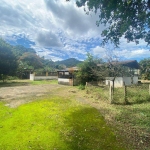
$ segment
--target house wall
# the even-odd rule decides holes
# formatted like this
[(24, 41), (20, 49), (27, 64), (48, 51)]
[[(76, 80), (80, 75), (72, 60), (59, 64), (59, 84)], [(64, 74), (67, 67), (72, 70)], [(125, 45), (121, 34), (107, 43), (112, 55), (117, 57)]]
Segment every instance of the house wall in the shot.
[[(132, 77), (134, 78), (130, 77), (116, 77), (114, 82), (114, 86), (117, 87), (123, 87), (125, 82), (125, 85), (130, 85), (139, 83), (138, 82), (138, 77), (136, 76)], [(110, 82), (110, 85), (113, 85), (113, 81), (112, 83), (113, 78), (112, 77), (108, 77), (110, 78), (106, 79), (106, 85), (109, 85)]]
[(126, 86), (127, 85), (131, 85), (132, 83), (132, 78), (130, 77), (122, 77), (122, 79)]
[(134, 76), (133, 79), (133, 84), (138, 84), (138, 76)]

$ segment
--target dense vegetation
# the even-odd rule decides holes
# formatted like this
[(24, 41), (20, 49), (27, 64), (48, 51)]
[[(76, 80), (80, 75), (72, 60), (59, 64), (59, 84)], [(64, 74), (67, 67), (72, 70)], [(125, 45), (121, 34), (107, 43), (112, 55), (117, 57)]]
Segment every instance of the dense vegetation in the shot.
[(147, 80), (147, 79), (150, 80), (150, 58), (146, 58), (148, 59), (144, 59), (139, 62), (139, 63), (141, 67), (141, 71), (140, 69), (141, 73), (141, 78)]
[(46, 60), (36, 55), (36, 54), (35, 50), (30, 48), (26, 48), (22, 46), (16, 45), (18, 46), (13, 46), (9, 44), (2, 39), (0, 39), (0, 78), (4, 80), (9, 76), (16, 76), (20, 78), (27, 78), (30, 72), (40, 69), (42, 69), (42, 71), (43, 71), (47, 70), (45, 68), (50, 69), (48, 70), (53, 70), (53, 62), (50, 60)]
[[(87, 55), (87, 59), (78, 65), (78, 67), (81, 69), (77, 70), (79, 71), (75, 73), (76, 77), (80, 84), (85, 85), (86, 82), (95, 81), (102, 79), (105, 76), (101, 74), (103, 74), (106, 72), (103, 70), (104, 72), (100, 72), (99, 69), (101, 68), (97, 67), (97, 64), (101, 63), (102, 65), (103, 63), (102, 59), (98, 59), (93, 57), (92, 55), (88, 53)], [(102, 67), (101, 70), (102, 71)], [(103, 68), (104, 70), (104, 67)]]

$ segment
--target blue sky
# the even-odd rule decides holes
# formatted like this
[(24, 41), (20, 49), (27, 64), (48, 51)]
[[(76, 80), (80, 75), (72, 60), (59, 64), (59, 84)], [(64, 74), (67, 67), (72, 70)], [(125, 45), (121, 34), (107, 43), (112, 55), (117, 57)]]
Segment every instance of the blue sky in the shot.
[(145, 41), (141, 40), (139, 45), (134, 44), (136, 43), (127, 43), (125, 38), (121, 38), (120, 41), (121, 41), (120, 48), (116, 49), (110, 44), (103, 47), (99, 46), (103, 37), (100, 36), (102, 31), (105, 27), (101, 24), (98, 28), (96, 25), (96, 20), (98, 20), (98, 15), (94, 14), (86, 15), (82, 7), (80, 8), (76, 7), (75, 0), (73, 0), (70, 2), (65, 2), (65, 0), (22, 0), (0, 0), (0, 36), (4, 39), (10, 43), (15, 45), (17, 44), (22, 45), (26, 47), (34, 48), (38, 55), (43, 56), (48, 59), (52, 59), (54, 61), (61, 60), (69, 58), (75, 58), (83, 61), (86, 57), (87, 52), (89, 52), (93, 55), (100, 58), (106, 59), (106, 60), (113, 56), (119, 60), (128, 60), (132, 59), (140, 60), (146, 58), (150, 58), (150, 47), (147, 47)]

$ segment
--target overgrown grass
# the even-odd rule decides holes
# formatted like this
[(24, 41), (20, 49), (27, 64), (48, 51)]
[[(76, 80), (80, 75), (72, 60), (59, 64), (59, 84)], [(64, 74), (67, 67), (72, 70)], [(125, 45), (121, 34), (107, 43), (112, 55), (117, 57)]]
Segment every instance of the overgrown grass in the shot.
[[(128, 100), (130, 103), (130, 105), (123, 105), (124, 101), (124, 89), (122, 88), (115, 89), (115, 94), (117, 93), (118, 93), (117, 97), (116, 94), (114, 97), (114, 104), (110, 104), (109, 97), (109, 89), (98, 87), (89, 87), (85, 90), (88, 90), (88, 97), (92, 97), (93, 96), (92, 100), (95, 104), (96, 101), (98, 105), (97, 108), (99, 108), (101, 113), (102, 113), (105, 118), (110, 124), (114, 124), (114, 123), (119, 124), (118, 128), (125, 134), (121, 134), (128, 137), (125, 138), (129, 138), (129, 134), (132, 141), (133, 140), (131, 143), (137, 144), (134, 146), (138, 146), (136, 148), (141, 149), (144, 148), (147, 150), (150, 149), (150, 145), (148, 140), (150, 139), (150, 115), (149, 111), (150, 105), (150, 96), (148, 92), (148, 85), (140, 85), (142, 86), (137, 86), (127, 87), (128, 94), (127, 95)], [(135, 129), (136, 131), (136, 135), (134, 131)], [(140, 146), (143, 148), (138, 148)], [(132, 132), (131, 129), (134, 129)], [(138, 135), (139, 137), (136, 136)], [(145, 147), (144, 146), (145, 143)]]
[(148, 133), (149, 135), (150, 131), (150, 112), (149, 114), (150, 103), (141, 103), (143, 104), (129, 105), (125, 107), (123, 106), (116, 106), (116, 110), (117, 108), (120, 113), (119, 113), (116, 117), (117, 120), (122, 122), (130, 124), (135, 128), (138, 130), (143, 130), (143, 133)]
[(93, 108), (86, 105), (82, 105), (77, 102), (78, 101), (70, 100), (58, 97), (51, 98), (47, 98), (32, 102), (21, 106), (17, 108), (9, 108), (0, 103), (0, 150), (26, 150), (30, 149), (35, 150), (52, 150), (56, 149), (65, 150), (122, 150), (125, 148), (119, 146), (115, 135), (111, 129), (106, 124), (103, 118), (97, 110)]
[(109, 98), (109, 87), (107, 86), (88, 86), (90, 87), (86, 87), (86, 93), (88, 94), (92, 94), (95, 99), (98, 100), (107, 100), (108, 102)]
[[(141, 103), (150, 102), (149, 86), (149, 84), (138, 84), (140, 85), (127, 86), (126, 89), (126, 97), (129, 103), (132, 104), (136, 104)], [(122, 88), (115, 88), (114, 91), (114, 96), (113, 96), (115, 104), (116, 103), (123, 104), (124, 102), (124, 97), (125, 93), (124, 95), (125, 92), (124, 87), (120, 87)]]

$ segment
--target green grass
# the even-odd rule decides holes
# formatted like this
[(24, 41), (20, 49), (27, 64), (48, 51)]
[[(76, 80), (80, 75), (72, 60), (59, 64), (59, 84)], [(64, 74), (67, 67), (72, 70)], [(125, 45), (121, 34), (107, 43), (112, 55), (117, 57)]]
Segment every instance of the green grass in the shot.
[(77, 101), (65, 99), (60, 97), (55, 97), (51, 98), (47, 98), (39, 100), (26, 104), (22, 105), (17, 108), (9, 108), (0, 103), (0, 150), (30, 150), (28, 149), (36, 150), (96, 150), (123, 150), (124, 148), (119, 146), (119, 144), (116, 139), (116, 137), (111, 128), (107, 126), (103, 118), (97, 110), (89, 106), (79, 104)]
[(58, 80), (41, 80), (37, 81), (30, 81), (29, 83), (32, 85), (37, 85), (50, 84), (58, 84)]
[(122, 122), (130, 124), (135, 128), (140, 129), (138, 130), (143, 130), (143, 133), (149, 133), (150, 131), (150, 112), (149, 114), (150, 103), (143, 103), (141, 104), (131, 105), (124, 107), (123, 106), (117, 107), (115, 108), (120, 112), (116, 117), (117, 120)]
[(41, 80), (37, 81), (23, 80), (7, 80), (7, 81), (3, 83), (4, 82), (0, 81), (0, 87), (8, 87), (21, 86), (36, 85), (51, 84), (56, 84), (59, 82), (56, 80)]

